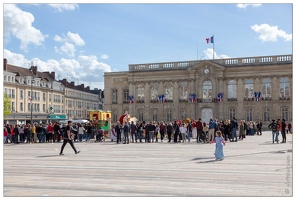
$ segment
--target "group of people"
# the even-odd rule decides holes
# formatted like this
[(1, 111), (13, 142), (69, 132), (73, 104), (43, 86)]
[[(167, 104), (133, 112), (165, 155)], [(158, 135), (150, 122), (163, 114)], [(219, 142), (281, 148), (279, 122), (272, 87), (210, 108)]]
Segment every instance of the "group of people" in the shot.
[(279, 139), (278, 137), (280, 132), (282, 136), (282, 140), (281, 143), (286, 143), (286, 134), (290, 133), (288, 132), (292, 133), (291, 130), (291, 123), (286, 124), (285, 119), (278, 119), (276, 122), (273, 118), (272, 121), (268, 126), (269, 130), (270, 128), (272, 132), (272, 143), (276, 142), (279, 143)]
[[(22, 143), (31, 143), (29, 144), (38, 143), (50, 143), (61, 142), (64, 135), (66, 131), (67, 124), (62, 124), (58, 122), (43, 124), (22, 124), (11, 125), (7, 124), (4, 128), (4, 144), (11, 143), (17, 144)], [(72, 138), (73, 136), (73, 141), (78, 142), (82, 142), (85, 134), (85, 141), (89, 143), (91, 138), (93, 129), (92, 125), (89, 123), (84, 125), (80, 124), (73, 124), (72, 129), (73, 133)]]

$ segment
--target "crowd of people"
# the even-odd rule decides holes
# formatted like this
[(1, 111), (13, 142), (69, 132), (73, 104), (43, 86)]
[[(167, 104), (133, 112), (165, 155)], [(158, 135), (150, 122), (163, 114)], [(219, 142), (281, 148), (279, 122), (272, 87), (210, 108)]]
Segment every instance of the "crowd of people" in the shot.
[[(217, 131), (220, 131), (225, 141), (236, 142), (239, 140), (243, 140), (247, 135), (262, 135), (262, 122), (260, 121), (255, 122), (242, 120), (238, 121), (234, 116), (231, 120), (218, 121), (217, 119), (210, 118), (209, 123), (202, 122), (200, 118), (197, 120), (192, 120), (186, 121), (176, 120), (172, 123), (160, 122), (153, 122), (145, 123), (145, 121), (141, 122), (127, 122), (122, 125), (118, 120), (117, 125), (113, 125), (109, 133), (117, 136), (117, 143), (129, 144), (131, 142), (163, 142), (165, 138), (168, 142), (181, 143), (194, 141), (198, 143), (210, 143), (216, 136)], [(63, 137), (66, 132), (66, 124), (61, 124), (58, 122), (53, 123), (43, 124), (11, 125), (7, 124), (4, 128), (4, 143), (42, 143), (49, 143), (62, 142)], [(100, 141), (104, 136), (102, 130), (95, 130), (91, 123), (86, 124), (73, 124), (72, 129), (73, 141), (78, 142), (84, 141), (89, 142), (94, 135), (97, 135), (96, 141)], [(284, 119), (276, 121), (277, 130), (272, 130), (272, 141), (279, 142), (278, 137), (279, 133), (281, 133), (283, 137), (282, 142), (286, 142), (286, 134), (291, 132), (291, 123), (286, 124)], [(272, 124), (276, 120), (274, 120), (269, 126), (270, 130)]]

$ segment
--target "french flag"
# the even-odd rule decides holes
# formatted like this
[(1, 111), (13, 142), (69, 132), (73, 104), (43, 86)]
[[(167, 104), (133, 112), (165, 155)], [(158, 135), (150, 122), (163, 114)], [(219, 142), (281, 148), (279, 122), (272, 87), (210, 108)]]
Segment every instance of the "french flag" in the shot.
[(131, 104), (134, 103), (134, 97), (132, 95), (130, 98), (130, 102)]
[(206, 38), (206, 43), (214, 43), (214, 36), (213, 36), (209, 38)]

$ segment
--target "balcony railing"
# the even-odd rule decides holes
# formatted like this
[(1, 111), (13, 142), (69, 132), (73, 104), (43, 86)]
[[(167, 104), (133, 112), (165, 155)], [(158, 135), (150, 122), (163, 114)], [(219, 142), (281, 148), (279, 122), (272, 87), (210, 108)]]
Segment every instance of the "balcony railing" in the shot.
[(288, 96), (286, 97), (279, 97), (279, 100), (290, 100), (290, 97)]
[(179, 102), (188, 102), (188, 99), (179, 99)]
[(197, 99), (197, 101), (195, 102), (200, 103), (206, 103), (213, 102), (217, 102), (217, 98), (210, 98), (208, 99)]
[(227, 98), (227, 101), (237, 101), (237, 98)]
[(136, 103), (145, 103), (145, 101), (143, 100), (136, 100)]
[(245, 96), (244, 101), (254, 101), (254, 98), (248, 98), (246, 97)]
[(261, 100), (263, 101), (267, 101), (272, 100), (271, 97), (262, 97)]

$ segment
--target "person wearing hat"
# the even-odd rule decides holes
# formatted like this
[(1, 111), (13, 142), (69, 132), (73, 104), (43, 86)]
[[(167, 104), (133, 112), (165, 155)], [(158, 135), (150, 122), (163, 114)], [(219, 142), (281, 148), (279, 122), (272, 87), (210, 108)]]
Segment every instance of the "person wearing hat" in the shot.
[(272, 124), (271, 122), (268, 126), (268, 128), (272, 130), (272, 142), (273, 144), (275, 140), (278, 144), (279, 143), (278, 140), (278, 132), (279, 124), (274, 121), (276, 120), (272, 119)]

